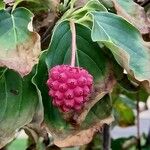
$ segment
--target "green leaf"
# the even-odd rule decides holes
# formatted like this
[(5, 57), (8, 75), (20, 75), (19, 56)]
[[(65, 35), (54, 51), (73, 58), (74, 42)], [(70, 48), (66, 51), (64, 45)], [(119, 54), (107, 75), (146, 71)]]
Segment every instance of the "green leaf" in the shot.
[(3, 9), (5, 9), (5, 5), (4, 1), (0, 1), (0, 10)]
[(31, 82), (31, 75), (26, 77), (22, 79), (20, 75), (18, 73), (14, 72), (11, 70), (6, 70), (4, 74), (2, 76), (1, 74), (0, 83), (0, 111), (1, 109), (0, 118), (0, 147), (2, 147), (13, 139), (16, 131), (25, 125), (31, 122), (32, 119), (36, 109), (38, 102), (38, 97), (37, 92), (35, 87)]
[(105, 47), (104, 51), (109, 55), (112, 62), (114, 75), (117, 81), (117, 82), (123, 89), (128, 91), (129, 92), (136, 92), (140, 89), (138, 85), (131, 81), (130, 76), (127, 75), (129, 74), (124, 74), (124, 70), (116, 61), (113, 56), (113, 55), (110, 50), (107, 52), (108, 49)]
[(137, 146), (136, 141), (137, 141), (136, 137), (130, 136), (132, 137), (124, 138), (112, 139), (111, 144), (111, 148), (114, 150), (119, 150), (124, 148), (125, 149), (132, 150), (136, 150), (137, 148)]
[(44, 51), (41, 55), (39, 63), (37, 67), (37, 73), (33, 79), (33, 81), (38, 87), (41, 92), (42, 96), (43, 103), (44, 107), (45, 116), (45, 120), (49, 122), (50, 119), (50, 126), (51, 126), (57, 129), (57, 128), (59, 129), (60, 128), (64, 129), (65, 127), (66, 122), (64, 120), (62, 116), (58, 110), (54, 107), (53, 106), (51, 101), (52, 101), (48, 94), (48, 89), (46, 83), (46, 82), (48, 78), (48, 72), (47, 67), (45, 61), (47, 55), (47, 51)]
[(25, 150), (27, 147), (27, 143), (28, 143), (27, 139), (22, 138), (24, 139), (20, 138), (22, 139), (17, 139), (13, 141), (9, 146), (8, 144), (7, 150), (21, 150), (19, 149)]
[(0, 34), (1, 32), (0, 41), (0, 48), (6, 50), (4, 51), (8, 51), (12, 49), (15, 49), (18, 44), (25, 42), (28, 37), (30, 33), (28, 29), (28, 25), (31, 20), (31, 17), (33, 17), (33, 15), (30, 11), (26, 11), (28, 10), (22, 8), (18, 8), (11, 14), (10, 15), (7, 11), (3, 10), (0, 11), (0, 21), (1, 19), (0, 26)]
[(33, 14), (28, 10), (24, 8), (16, 8), (10, 15), (7, 11), (3, 10), (0, 10), (0, 66), (5, 66), (11, 69), (13, 69), (19, 72), (22, 76), (26, 75), (31, 72), (33, 65), (37, 63), (39, 54), (40, 52), (40, 38), (38, 34), (34, 32), (31, 32), (32, 28), (32, 20)]
[[(137, 150), (138, 145), (137, 142), (137, 138), (136, 136), (132, 136), (127, 138), (121, 138), (115, 139), (113, 140), (112, 138), (111, 147), (112, 149), (115, 150), (125, 149), (130, 150)], [(146, 142), (146, 138), (147, 138), (149, 137), (145, 136), (145, 134), (141, 136), (140, 135), (141, 146), (141, 150), (149, 150), (150, 148), (150, 147), (149, 143)]]
[(117, 121), (120, 126), (126, 126), (133, 125), (135, 120), (134, 111), (133, 113), (133, 108), (135, 108), (135, 105), (132, 100), (131, 100), (125, 96), (121, 95), (115, 100), (115, 102), (113, 104), (114, 113), (116, 121)]
[(1, 78), (7, 69), (5, 68), (0, 67), (0, 80)]
[[(102, 52), (97, 44), (92, 42), (92, 40), (90, 38), (90, 30), (85, 27), (78, 25), (77, 27), (76, 25), (77, 35), (77, 60), (76, 65), (78, 65), (86, 69), (93, 75), (95, 83), (97, 83), (101, 82), (101, 84), (105, 84), (105, 76), (109, 75), (108, 74), (109, 69), (109, 65), (108, 61), (104, 56), (103, 52)], [(60, 24), (57, 27), (54, 32), (53, 35), (47, 54), (46, 58), (46, 62), (48, 70), (54, 66), (60, 64), (70, 64), (71, 60), (71, 33), (70, 29), (69, 22), (65, 21)]]
[(145, 102), (146, 102), (149, 96), (149, 92), (148, 94), (147, 91), (142, 87), (140, 87), (138, 91), (135, 93), (128, 92), (124, 90), (123, 92), (122, 90), (122, 94), (126, 95), (128, 97), (134, 101), (138, 100), (137, 99), (137, 93), (139, 96), (139, 100)]
[[(113, 93), (112, 91), (111, 96), (113, 101), (118, 98), (120, 94), (127, 96), (130, 100), (135, 101), (137, 101), (137, 94), (138, 96), (139, 101), (147, 102), (146, 101), (148, 100), (149, 94), (144, 88), (144, 87), (141, 86), (137, 87), (137, 90), (129, 89), (133, 87), (130, 85), (126, 85), (126, 82), (125, 85), (120, 85), (120, 83), (118, 83), (113, 89)], [(127, 98), (126, 99), (127, 101)]]
[(23, 6), (31, 11), (35, 14), (35, 13), (39, 13), (38, 12), (43, 10), (43, 11), (47, 10), (47, 12), (50, 7), (50, 2), (51, 4), (50, 0), (42, 0), (44, 1), (36, 0), (15, 0), (15, 2), (13, 6), (13, 10), (15, 10), (15, 8), (19, 5), (20, 6), (24, 5)]
[(107, 11), (107, 9), (97, 0), (91, 0), (87, 2), (85, 6), (73, 12), (71, 15), (72, 16), (77, 19), (82, 19), (80, 18), (86, 15), (86, 14), (91, 12), (94, 11)]
[(146, 80), (150, 82), (150, 66), (149, 68), (150, 60), (150, 55), (148, 49), (144, 47), (142, 39), (138, 30), (125, 20), (122, 18), (114, 14), (105, 12), (93, 12), (92, 15), (93, 19), (93, 23), (92, 34), (91, 34), (93, 41), (97, 41), (103, 43), (110, 49), (118, 63), (129, 73), (134, 76), (137, 80), (142, 81)]
[[(49, 97), (48, 93), (48, 89), (46, 85), (46, 82), (48, 78), (48, 70), (57, 65), (66, 64), (70, 64), (71, 60), (71, 35), (70, 26), (68, 21), (64, 21), (57, 26), (54, 31), (52, 37), (50, 45), (47, 51), (43, 52), (40, 58), (40, 61), (37, 67), (37, 73), (35, 77), (34, 76), (34, 81), (37, 85), (42, 95), (45, 114), (45, 122), (48, 127), (50, 131), (54, 136), (55, 140), (55, 144), (63, 147), (67, 146), (71, 146), (72, 143), (75, 142), (74, 145), (78, 145), (90, 142), (92, 138), (95, 130), (92, 129), (98, 124), (94, 124), (94, 122), (99, 123), (105, 122), (110, 123), (112, 120), (111, 116), (107, 121), (107, 117), (111, 115), (111, 104), (108, 99), (106, 100), (100, 100), (103, 96), (109, 92), (112, 87), (114, 83), (114, 79), (112, 74), (111, 74), (109, 62), (102, 51), (97, 43), (92, 42), (91, 37), (91, 31), (87, 28), (81, 25), (76, 25), (77, 37), (77, 60), (76, 64), (88, 70), (92, 74), (94, 78), (95, 86), (97, 92), (95, 96), (93, 96), (91, 102), (88, 103), (85, 109), (79, 114), (74, 114), (68, 119), (71, 121), (66, 121), (63, 115), (57, 108), (52, 105), (52, 101), (51, 97)], [(88, 129), (84, 132), (87, 132), (91, 138), (89, 140), (88, 138), (83, 141), (79, 138), (77, 138), (77, 134), (83, 137), (84, 130), (82, 133), (83, 128)], [(78, 125), (85, 121), (83, 124), (84, 127), (79, 128), (76, 130), (71, 124)], [(73, 119), (74, 115), (76, 115), (76, 120)], [(94, 106), (94, 110), (89, 110)], [(102, 125), (98, 125), (99, 128)], [(67, 143), (68, 140), (72, 140)], [(89, 114), (89, 117), (86, 115)], [(71, 136), (69, 139), (69, 135)], [(99, 102), (96, 104), (94, 103)]]
[[(90, 35), (91, 34), (89, 29), (83, 26), (79, 25), (77, 27), (76, 25), (77, 39), (77, 59), (76, 65), (82, 67), (84, 67), (86, 69), (93, 75), (95, 82), (100, 80), (104, 80), (105, 75), (109, 72), (107, 72), (109, 69), (109, 64), (107, 58), (105, 58), (104, 54), (100, 49), (98, 45), (98, 44), (92, 42)], [(69, 22), (65, 21), (66, 22), (63, 22), (57, 26), (57, 29), (55, 29), (48, 51), (46, 59), (46, 63), (48, 68), (49, 69), (56, 65), (61, 64), (70, 64), (71, 60), (71, 34)]]
[(63, 20), (67, 18), (68, 19), (72, 19), (77, 23), (81, 24), (85, 26), (90, 27), (92, 26), (91, 21), (92, 21), (90, 17), (89, 18), (88, 13), (92, 12), (93, 11), (107, 11), (107, 9), (97, 0), (91, 0), (87, 2), (84, 6), (79, 9), (73, 11), (69, 9), (63, 16), (61, 20)]
[(109, 0), (99, 0), (105, 7), (111, 9), (109, 8), (113, 8), (113, 2)]
[(129, 92), (139, 92), (137, 91), (141, 88), (138, 86), (133, 84), (129, 79), (127, 74), (123, 74), (123, 75), (122, 79), (118, 81), (119, 85), (123, 88)]
[(95, 123), (99, 120), (104, 120), (102, 119), (106, 118), (111, 115), (112, 111), (112, 104), (109, 96), (107, 94), (106, 96), (97, 102), (96, 105), (93, 106), (85, 119), (85, 120), (81, 126), (83, 127), (81, 128), (85, 127), (86, 128), (89, 124), (89, 128), (94, 121)]

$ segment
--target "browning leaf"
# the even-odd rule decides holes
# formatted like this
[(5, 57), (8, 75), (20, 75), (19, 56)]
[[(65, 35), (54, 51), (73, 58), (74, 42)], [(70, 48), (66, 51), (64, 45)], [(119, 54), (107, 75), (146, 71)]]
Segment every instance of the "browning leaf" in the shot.
[(6, 4), (11, 3), (12, 3), (16, 0), (4, 0), (4, 1)]
[(65, 138), (61, 138), (57, 137), (54, 141), (54, 144), (58, 146), (59, 147), (67, 147), (76, 146), (74, 145), (78, 146), (87, 144), (92, 141), (94, 134), (95, 136), (95, 133), (100, 131), (100, 129), (101, 131), (104, 124), (109, 124), (113, 121), (113, 117), (111, 116), (107, 117), (109, 118), (104, 119), (87, 129), (83, 130), (76, 131), (72, 134), (69, 135)]
[(22, 8), (18, 8), (10, 14), (4, 10), (0, 10), (0, 33), (1, 31), (0, 40), (0, 66), (4, 66), (15, 70), (20, 73), (21, 76), (25, 76), (31, 72), (33, 66), (38, 63), (38, 57), (40, 53), (40, 39), (39, 35), (35, 32), (33, 32), (29, 29), (32, 29), (32, 17), (33, 17), (32, 13), (27, 10), (27, 9)]
[(131, 0), (112, 0), (112, 1), (114, 4), (114, 6), (117, 12), (117, 14), (123, 17), (129, 21), (131, 23), (137, 27), (142, 34), (146, 34), (150, 32), (150, 22), (148, 20), (143, 7), (142, 7)]

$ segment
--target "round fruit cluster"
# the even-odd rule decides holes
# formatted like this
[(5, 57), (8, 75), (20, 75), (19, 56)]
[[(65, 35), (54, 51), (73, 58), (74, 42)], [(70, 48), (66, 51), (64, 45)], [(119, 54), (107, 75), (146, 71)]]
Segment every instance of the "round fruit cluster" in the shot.
[(53, 67), (49, 72), (49, 78), (47, 82), (47, 84), (49, 88), (49, 94), (53, 99), (53, 105), (57, 106), (61, 111), (66, 112), (73, 111), (71, 110), (79, 111), (89, 99), (90, 94), (92, 90), (93, 81), (93, 77), (85, 69), (78, 67), (72, 67), (68, 65), (60, 65)]

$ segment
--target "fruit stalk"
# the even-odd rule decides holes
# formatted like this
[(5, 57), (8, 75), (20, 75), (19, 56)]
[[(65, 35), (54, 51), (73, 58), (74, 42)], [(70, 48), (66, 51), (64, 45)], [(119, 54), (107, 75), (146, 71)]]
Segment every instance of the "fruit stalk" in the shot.
[(70, 21), (70, 25), (72, 36), (72, 47), (71, 52), (72, 50), (71, 62), (71, 66), (74, 67), (75, 65), (76, 51), (76, 33), (75, 22), (74, 24), (73, 20)]

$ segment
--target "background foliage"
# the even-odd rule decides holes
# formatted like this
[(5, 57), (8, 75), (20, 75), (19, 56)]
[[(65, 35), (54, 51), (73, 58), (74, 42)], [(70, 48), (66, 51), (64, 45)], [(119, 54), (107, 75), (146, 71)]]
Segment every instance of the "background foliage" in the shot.
[[(0, 148), (5, 146), (15, 138), (15, 134), (19, 132), (23, 128), (29, 137), (28, 147), (32, 150), (32, 147), (39, 149), (56, 149), (60, 147), (81, 146), (80, 149), (98, 149), (102, 148), (99, 142), (98, 132), (104, 137), (106, 133), (101, 129), (105, 129), (105, 124), (112, 124), (112, 128), (116, 125), (125, 127), (136, 124), (139, 125), (139, 101), (147, 102), (150, 91), (150, 18), (150, 5), (148, 1), (118, 0), (66, 0), (62, 1), (56, 0), (1, 0), (0, 5), (0, 99)], [(76, 65), (85, 68), (91, 73), (94, 78), (94, 90), (90, 100), (80, 112), (71, 114), (62, 113), (55, 107), (52, 104), (51, 98), (48, 94), (48, 90), (46, 83), (48, 76), (48, 71), (54, 66), (60, 64), (70, 64), (71, 58), (71, 36), (70, 21), (74, 21), (76, 28), (76, 41), (77, 48)], [(150, 144), (146, 135), (143, 137), (138, 136), (125, 139), (112, 140), (112, 149), (119, 149), (123, 148), (123, 143), (127, 141), (131, 141), (131, 149), (134, 144), (137, 149), (148, 149)], [(106, 141), (102, 139), (103, 150), (106, 143), (109, 148), (109, 136)], [(137, 116), (133, 111), (137, 110)]]

